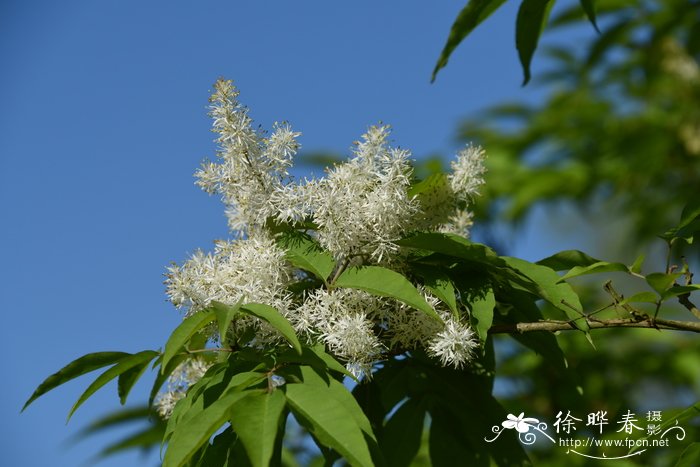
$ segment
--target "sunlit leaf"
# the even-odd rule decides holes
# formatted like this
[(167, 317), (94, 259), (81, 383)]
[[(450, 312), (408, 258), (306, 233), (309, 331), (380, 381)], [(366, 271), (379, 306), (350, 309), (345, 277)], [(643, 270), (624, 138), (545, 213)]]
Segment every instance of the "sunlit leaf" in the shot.
[(230, 391), (190, 418), (184, 420), (176, 427), (168, 444), (163, 463), (163, 467), (179, 467), (184, 465), (201, 446), (208, 442), (210, 438), (232, 415), (231, 410), (235, 403), (247, 395), (247, 391)]
[(304, 378), (304, 383), (286, 385), (286, 392), (287, 401), (297, 420), (321, 442), (325, 445), (335, 450), (347, 459), (352, 465), (361, 466), (374, 466), (364, 434), (373, 436), (372, 432), (367, 433), (361, 425), (369, 426), (368, 419), (359, 424), (357, 417), (363, 417), (362, 411), (353, 399), (356, 409), (351, 411), (346, 403), (338, 398), (338, 391), (345, 391), (352, 398), (348, 390), (340, 383), (331, 378), (327, 382), (308, 367), (301, 367)]
[(356, 379), (354, 375), (347, 370), (346, 367), (339, 362), (333, 357), (326, 352), (323, 344), (317, 344), (313, 346), (303, 346), (301, 354), (294, 352), (288, 352), (282, 353), (277, 356), (277, 362), (297, 363), (311, 366), (323, 372), (328, 369), (339, 373), (354, 379)]
[(300, 232), (292, 231), (294, 232), (285, 232), (280, 238), (279, 243), (286, 251), (285, 256), (287, 260), (295, 266), (312, 273), (319, 279), (325, 282), (332, 272), (335, 267), (335, 262), (330, 254), (321, 248), (319, 244), (309, 236)]
[(585, 275), (607, 272), (629, 272), (629, 268), (625, 264), (619, 263), (610, 263), (605, 261), (601, 261), (587, 266), (576, 266), (559, 279), (560, 281)]
[(526, 261), (518, 258), (508, 257), (502, 257), (509, 265), (532, 281), (533, 286), (531, 290), (541, 297), (566, 314), (577, 328), (587, 332), (589, 327), (586, 321), (581, 319), (583, 312), (579, 297), (574, 291), (569, 284), (560, 282), (560, 278), (555, 271), (547, 267), (532, 263)]
[(203, 328), (210, 323), (216, 318), (216, 313), (212, 310), (205, 310), (193, 314), (182, 321), (178, 327), (173, 331), (166, 344), (161, 364), (161, 371), (164, 371), (170, 361), (187, 343), (191, 338)]
[(651, 273), (645, 277), (646, 281), (659, 295), (663, 295), (668, 289), (672, 287), (676, 280), (684, 274), (680, 273), (672, 273), (668, 274), (662, 273)]
[(423, 279), (423, 285), (434, 295), (447, 305), (450, 310), (456, 317), (458, 313), (456, 297), (456, 294), (454, 286), (448, 275), (438, 268), (421, 265), (421, 267), (415, 269), (414, 273)]
[(225, 345), (229, 328), (236, 314), (240, 311), (241, 298), (236, 305), (232, 306), (216, 301), (211, 301), (210, 307), (215, 313), (217, 324), (219, 331), (220, 341)]
[(628, 303), (655, 303), (658, 301), (658, 297), (655, 293), (651, 292), (640, 292), (629, 297), (625, 298), (619, 303), (620, 305)]
[(246, 313), (257, 317), (266, 321), (278, 331), (292, 346), (300, 355), (302, 352), (301, 345), (292, 326), (287, 319), (282, 316), (275, 308), (268, 305), (256, 303), (249, 303), (242, 306), (241, 310)]
[(592, 257), (578, 250), (565, 250), (536, 262), (537, 264), (548, 267), (556, 271), (567, 270), (576, 267), (586, 267), (600, 262), (600, 260)]
[(671, 287), (662, 293), (662, 300), (667, 300), (674, 297), (687, 294), (694, 292), (700, 291), (700, 284), (689, 284), (691, 285), (675, 286)]
[(247, 391), (246, 396), (233, 404), (231, 423), (235, 432), (244, 446), (253, 467), (264, 467), (269, 465), (272, 457), (278, 432), (280, 421), (286, 401), (284, 394), (281, 390), (273, 390), (269, 392), (265, 389)]
[(359, 268), (353, 267), (347, 269), (339, 276), (334, 285), (338, 287), (344, 287), (364, 290), (378, 296), (395, 298), (439, 321), (442, 321), (435, 310), (429, 305), (421, 294), (416, 288), (406, 277), (399, 273), (389, 269), (378, 266), (367, 266)]

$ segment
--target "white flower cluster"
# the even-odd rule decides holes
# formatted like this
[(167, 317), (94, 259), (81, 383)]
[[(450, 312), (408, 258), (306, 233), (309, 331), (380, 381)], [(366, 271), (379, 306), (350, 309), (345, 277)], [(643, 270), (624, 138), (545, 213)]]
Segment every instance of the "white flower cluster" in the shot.
[[(378, 264), (401, 270), (402, 254), (395, 242), (414, 230), (467, 232), (471, 217), (468, 207), (483, 182), (483, 150), (471, 146), (462, 151), (452, 165), (452, 173), (436, 182), (419, 195), (411, 195), (412, 171), (409, 151), (390, 147), (388, 143), (389, 129), (386, 125), (371, 127), (354, 148), (352, 158), (328, 170), (324, 178), (294, 182), (287, 172), (299, 147), (297, 134), (286, 124), (276, 124), (270, 137), (253, 128), (247, 109), (237, 101), (238, 93), (230, 81), (219, 80), (211, 100), (211, 112), (217, 137), (219, 162), (206, 162), (197, 173), (198, 182), (207, 192), (221, 194), (235, 240), (217, 243), (214, 253), (197, 252), (181, 266), (169, 267), (166, 284), (170, 300), (188, 316), (206, 308), (214, 300), (229, 304), (257, 302), (273, 306), (290, 321), (301, 338), (310, 343), (322, 342), (357, 375), (369, 375), (373, 364), (392, 351), (422, 348), (445, 364), (460, 368), (469, 362), (478, 341), (464, 318), (453, 316), (438, 299), (424, 292), (426, 299), (442, 318), (440, 322), (393, 299), (381, 298), (358, 290), (330, 287), (292, 294), (289, 287), (302, 276), (285, 260), (285, 251), (275, 242), (273, 226), (283, 224), (305, 229), (341, 265)], [(235, 324), (232, 333), (251, 326), (256, 332), (254, 346), (277, 345), (280, 341), (273, 329), (250, 317)], [(161, 403), (167, 408), (170, 398)]]

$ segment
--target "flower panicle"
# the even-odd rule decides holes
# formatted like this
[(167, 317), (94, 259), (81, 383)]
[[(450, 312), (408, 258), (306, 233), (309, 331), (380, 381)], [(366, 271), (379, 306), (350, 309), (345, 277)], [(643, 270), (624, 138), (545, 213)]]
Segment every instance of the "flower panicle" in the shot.
[[(207, 308), (213, 300), (229, 304), (257, 302), (273, 306), (290, 322), (299, 336), (308, 343), (322, 343), (356, 375), (370, 377), (373, 364), (397, 352), (422, 348), (443, 365), (462, 368), (470, 363), (480, 342), (464, 317), (453, 315), (441, 301), (424, 291), (425, 298), (441, 318), (441, 322), (395, 299), (383, 298), (358, 290), (316, 285), (293, 293), (295, 282), (313, 283), (309, 274), (293, 267), (269, 226), (276, 223), (307, 232), (343, 268), (349, 265), (379, 265), (399, 271), (405, 269), (405, 259), (397, 241), (413, 231), (452, 231), (467, 235), (472, 219), (469, 207), (484, 182), (484, 150), (471, 145), (461, 151), (451, 165), (452, 172), (418, 196), (410, 193), (415, 184), (410, 151), (389, 144), (389, 125), (370, 126), (354, 147), (350, 159), (327, 170), (325, 177), (294, 181), (289, 173), (298, 150), (300, 134), (288, 122), (275, 123), (269, 136), (254, 127), (247, 108), (238, 101), (239, 92), (229, 80), (216, 81), (209, 111), (217, 138), (217, 160), (204, 162), (196, 173), (197, 183), (207, 192), (221, 195), (233, 239), (218, 242), (213, 252), (196, 251), (185, 263), (168, 267), (165, 284), (170, 301), (188, 316)], [(285, 344), (275, 329), (255, 318), (235, 319), (230, 332), (255, 331), (250, 345), (260, 348)], [(177, 399), (178, 391), (171, 388), (160, 398), (164, 415)]]

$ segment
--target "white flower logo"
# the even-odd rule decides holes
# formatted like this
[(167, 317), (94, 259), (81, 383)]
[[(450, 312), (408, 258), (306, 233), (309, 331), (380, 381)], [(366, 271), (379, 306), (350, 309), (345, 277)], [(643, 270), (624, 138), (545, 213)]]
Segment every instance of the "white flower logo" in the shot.
[(507, 420), (502, 422), (502, 426), (507, 429), (511, 429), (515, 428), (519, 433), (527, 433), (533, 425), (537, 425), (539, 422), (539, 420), (534, 418), (524, 418), (524, 411), (517, 416), (517, 417), (512, 414), (507, 414)]
[[(507, 419), (502, 422), (501, 426), (497, 425), (492, 426), (491, 430), (495, 435), (492, 439), (484, 438), (485, 442), (493, 442), (506, 430), (515, 429), (518, 433), (518, 437), (521, 443), (528, 445), (534, 444), (537, 438), (537, 432), (543, 435), (553, 443), (557, 443), (554, 439), (546, 433), (547, 424), (535, 418), (525, 417), (523, 412), (516, 416), (512, 414), (507, 414)], [(531, 427), (536, 432), (530, 432)]]

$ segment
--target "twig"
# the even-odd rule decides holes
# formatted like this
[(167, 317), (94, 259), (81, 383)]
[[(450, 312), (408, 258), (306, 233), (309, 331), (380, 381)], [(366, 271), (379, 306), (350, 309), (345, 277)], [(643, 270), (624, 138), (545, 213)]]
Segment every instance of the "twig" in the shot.
[[(653, 319), (648, 317), (644, 319), (633, 318), (629, 319), (596, 320), (588, 318), (586, 319), (587, 323), (591, 329), (626, 328), (640, 328), (661, 329), (685, 331), (700, 333), (700, 323), (684, 321), (659, 319)], [(493, 325), (488, 332), (490, 334), (510, 334), (541, 331), (548, 332), (575, 330), (579, 330), (570, 321), (548, 320), (542, 320), (544, 321), (507, 324), (501, 324)]]

